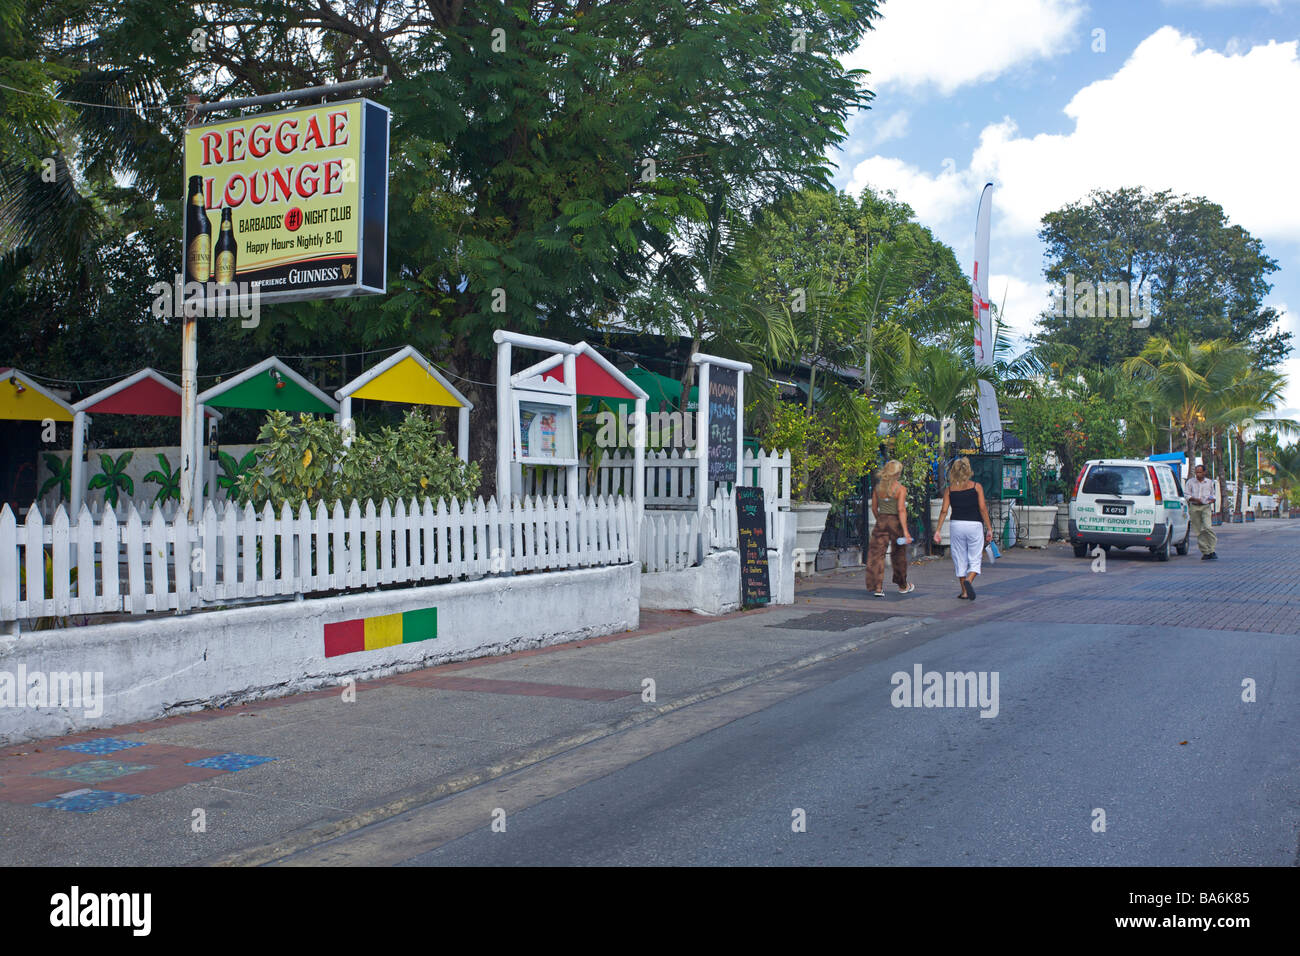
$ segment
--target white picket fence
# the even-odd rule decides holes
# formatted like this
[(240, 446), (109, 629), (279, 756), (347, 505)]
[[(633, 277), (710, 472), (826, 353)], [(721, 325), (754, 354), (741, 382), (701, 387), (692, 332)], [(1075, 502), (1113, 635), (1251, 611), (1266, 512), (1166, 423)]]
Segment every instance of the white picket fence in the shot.
[[(702, 542), (699, 516), (697, 512), (646, 512), (642, 524), (640, 542), (640, 557), (646, 572), (682, 570), (699, 564), (699, 554), (711, 551), (732, 550), (738, 547), (737, 517), (734, 490), (716, 495), (705, 513), (704, 524), (707, 540)], [(765, 499), (767, 540), (770, 548), (777, 548), (785, 528), (782, 523), (790, 514)]]
[(96, 517), (84, 505), (75, 524), (61, 506), (48, 524), (34, 507), (20, 525), (7, 505), (0, 509), (0, 621), (118, 612), (134, 614), (194, 608), (205, 604), (477, 576), (626, 563), (636, 553), (634, 516), (629, 500), (606, 497), (569, 501), (529, 498), (504, 508), (480, 498), (463, 508), (455, 501), (366, 504), (301, 506), (295, 515), (286, 504), (277, 515), (269, 504), (258, 514), (251, 506), (207, 507), (197, 525), (177, 517), (167, 520), (161, 510), (126, 507), (124, 522), (109, 508)]
[(643, 572), (656, 572), (680, 570), (694, 566), (698, 563), (700, 536), (699, 516), (697, 512), (663, 512), (656, 514), (647, 513), (643, 519), (640, 544)]
[[(691, 451), (647, 451), (645, 462), (645, 503), (647, 507), (680, 509), (695, 505), (698, 462)], [(741, 485), (763, 487), (767, 503), (786, 509), (790, 507), (791, 471), (789, 452), (745, 451)], [(589, 467), (583, 463), (578, 470), (579, 484), (582, 494), (632, 496), (635, 458), (631, 452), (614, 452), (603, 456), (593, 488), (589, 484)], [(522, 472), (525, 494), (555, 497), (565, 494), (565, 474), (562, 468), (528, 467)], [(709, 498), (731, 489), (732, 484), (710, 481)]]

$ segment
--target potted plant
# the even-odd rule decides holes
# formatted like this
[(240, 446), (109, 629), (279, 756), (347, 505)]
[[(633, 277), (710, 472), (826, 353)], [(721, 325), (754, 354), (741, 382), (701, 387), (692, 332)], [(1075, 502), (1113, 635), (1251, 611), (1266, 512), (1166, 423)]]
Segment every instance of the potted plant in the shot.
[(861, 478), (875, 463), (875, 440), (879, 419), (864, 396), (842, 393), (813, 412), (804, 406), (783, 402), (778, 403), (761, 435), (765, 448), (790, 450), (792, 510), (796, 515), (796, 548), (809, 556), (816, 556), (831, 507), (843, 502), (852, 494)]

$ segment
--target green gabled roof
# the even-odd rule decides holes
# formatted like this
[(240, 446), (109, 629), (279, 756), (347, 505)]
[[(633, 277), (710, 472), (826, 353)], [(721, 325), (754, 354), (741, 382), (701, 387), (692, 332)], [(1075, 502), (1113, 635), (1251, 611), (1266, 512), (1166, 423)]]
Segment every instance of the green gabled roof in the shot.
[(272, 356), (226, 382), (217, 385), (198, 396), (199, 403), (209, 407), (239, 408), (332, 415), (338, 411), (338, 403)]

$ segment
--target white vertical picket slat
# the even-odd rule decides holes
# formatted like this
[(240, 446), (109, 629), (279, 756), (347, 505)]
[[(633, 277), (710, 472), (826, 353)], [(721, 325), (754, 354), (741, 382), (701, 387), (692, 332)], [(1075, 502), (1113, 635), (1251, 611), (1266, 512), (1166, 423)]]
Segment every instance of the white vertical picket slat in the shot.
[(37, 509), (30, 509), (26, 517), (24, 532), (24, 556), (26, 571), (26, 591), (25, 596), (27, 604), (26, 615), (30, 617), (44, 616), (53, 612), (47, 608), (45, 593), (45, 556), (44, 545), (45, 527), (41, 515)]
[(358, 588), (362, 586), (364, 581), (362, 564), (362, 520), (359, 502), (354, 498), (348, 509), (347, 528), (347, 557), (346, 576), (347, 586), (351, 588)]
[(216, 593), (220, 599), (232, 598), (238, 595), (239, 568), (238, 563), (238, 530), (237, 507), (232, 503), (228, 503), (223, 506), (220, 521), (220, 533), (222, 553), (221, 581)]
[(400, 582), (409, 580), (409, 570), (407, 554), (407, 536), (408, 530), (406, 505), (399, 497), (393, 510), (392, 517), (392, 523), (394, 540), (393, 547), (393, 580)]
[(420, 504), (420, 510), (418, 528), (418, 534), (420, 545), (418, 572), (419, 580), (426, 581), (433, 579), (436, 575), (436, 548), (434, 522), (435, 523), (434, 507), (431, 499), (426, 496)]
[(68, 516), (65, 508), (61, 505), (56, 511), (53, 519), (51, 539), (52, 549), (52, 578), (53, 614), (66, 617), (70, 612), (70, 537)]
[(475, 567), (476, 573), (481, 575), (491, 573), (493, 565), (492, 523), (488, 513), (487, 506), (480, 495), (475, 503), (476, 522), (475, 526), (476, 546), (476, 562)]
[(276, 587), (273, 593), (290, 594), (294, 592), (295, 569), (297, 553), (294, 543), (294, 523), (292, 511), (287, 501), (282, 504), (279, 517), (276, 523), (276, 535), (279, 541), (279, 550), (280, 568), (276, 580)]
[(304, 594), (313, 590), (312, 563), (312, 527), (311, 510), (304, 500), (300, 505), (296, 517), (291, 517), (295, 558), (290, 590), (296, 594)]
[(536, 566), (540, 569), (550, 569), (553, 565), (553, 551), (552, 510), (550, 498), (542, 498), (537, 517), (539, 564)]
[(503, 516), (509, 530), (509, 544), (502, 544), (507, 553), (507, 568), (512, 572), (525, 570), (524, 558), (523, 533), (519, 502), (514, 497), (507, 494), (505, 498), (505, 503), (502, 507)]
[(405, 580), (416, 582), (420, 581), (421, 553), (421, 513), (419, 501), (413, 497), (406, 502), (406, 529), (404, 533), (405, 549)]
[(128, 594), (124, 609), (134, 614), (147, 613), (147, 586), (144, 560), (145, 550), (145, 539), (144, 526), (138, 510), (132, 504), (128, 509), (124, 534), (127, 562), (127, 578)]
[(274, 511), (271, 503), (267, 500), (256, 522), (257, 537), (260, 548), (256, 593), (258, 597), (274, 595), (274, 583), (276, 560), (275, 521)]
[(379, 535), (379, 566), (380, 572), (379, 583), (384, 584), (392, 583), (394, 577), (392, 561), (392, 552), (393, 520), (392, 509), (387, 499), (383, 499), (380, 504), (378, 521)]
[(171, 520), (171, 537), (174, 542), (173, 557), (176, 595), (175, 606), (181, 613), (189, 610), (194, 604), (195, 592), (192, 582), (192, 564), (196, 547), (190, 536), (192, 529), (186, 518), (185, 513), (177, 509)]
[(262, 593), (259, 575), (258, 547), (259, 541), (259, 526), (258, 517), (251, 502), (247, 502), (238, 514), (242, 570), (242, 575), (237, 594), (243, 597), (253, 597)]
[[(20, 617), (19, 608), (19, 592), (20, 570), (18, 544), (19, 540), (18, 527), (15, 515), (6, 502), (0, 506), (0, 621), (14, 620)], [(36, 507), (31, 511), (39, 511)]]
[(329, 590), (331, 586), (330, 564), (331, 558), (329, 535), (329, 513), (324, 501), (318, 500), (311, 527), (315, 566), (312, 570), (312, 591), (322, 591)]
[(515, 522), (520, 536), (517, 569), (522, 570), (533, 570), (536, 566), (536, 537), (533, 525), (533, 497), (524, 497), (522, 502), (517, 505), (515, 511)]
[(504, 573), (510, 571), (510, 547), (509, 534), (496, 498), (495, 496), (489, 498), (487, 505), (487, 519), (491, 530), (489, 538), (489, 573)]
[(362, 520), (362, 535), (364, 546), (364, 561), (365, 565), (363, 577), (367, 588), (375, 588), (380, 580), (380, 552), (379, 531), (376, 509), (373, 500), (367, 499)]
[(426, 515), (431, 508), (433, 512), (429, 525), (429, 533), (432, 540), (432, 547), (429, 559), (429, 579), (441, 579), (450, 575), (450, 567), (448, 559), (447, 511), (444, 499), (439, 498), (435, 504), (426, 499)]
[(205, 504), (202, 514), (202, 523), (199, 529), (199, 540), (198, 545), (201, 550), (200, 579), (193, 582), (194, 589), (203, 601), (210, 602), (216, 600), (218, 567), (221, 557), (218, 547), (218, 532), (217, 513), (211, 499)]
[(450, 500), (448, 511), (449, 538), (450, 540), (449, 557), (452, 577), (460, 577), (466, 570), (462, 538), (464, 528), (459, 500), (454, 497)]
[(572, 499), (566, 497), (560, 500), (557, 516), (557, 565), (560, 569), (573, 567), (573, 554), (570, 543), (570, 536), (572, 529), (572, 521), (574, 516)]
[(168, 559), (168, 543), (166, 526), (161, 509), (154, 508), (148, 527), (148, 536), (151, 588), (147, 601), (148, 610), (163, 611), (169, 609), (169, 585), (167, 569)]
[(119, 546), (120, 540), (118, 519), (114, 513), (107, 513), (99, 526), (102, 592), (99, 602), (99, 610), (103, 612), (119, 612), (122, 608), (119, 590)]
[(75, 542), (76, 581), (75, 598), (70, 597), (70, 610), (75, 613), (91, 613), (95, 611), (96, 584), (95, 579), (95, 536), (96, 522), (84, 504), (76, 516), (76, 526), (69, 529), (70, 541)]
[(342, 500), (335, 500), (329, 520), (329, 534), (332, 551), (332, 559), (328, 581), (328, 588), (333, 589), (341, 589), (347, 587), (346, 516)]

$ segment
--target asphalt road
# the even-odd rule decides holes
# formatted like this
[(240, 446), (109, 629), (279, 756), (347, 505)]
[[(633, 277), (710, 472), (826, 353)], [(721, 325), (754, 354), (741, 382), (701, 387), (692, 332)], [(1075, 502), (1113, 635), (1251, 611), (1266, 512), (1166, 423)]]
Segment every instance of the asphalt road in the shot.
[[(821, 666), (831, 681), (517, 813), (506, 805), (505, 832), (494, 832), (488, 823), (439, 849), (416, 856), (409, 863), (493, 865), (752, 864), (1294, 865), (1300, 806), (1300, 772), (1296, 765), (1296, 668), (1281, 668), (1275, 637), (1166, 629), (988, 624), (964, 629), (877, 660), (879, 653)], [(894, 708), (890, 676), (919, 662), (926, 670), (999, 671), (999, 714), (986, 719), (970, 708)], [(1256, 704), (1241, 701), (1240, 678), (1253, 675), (1258, 683)], [(806, 811), (806, 833), (793, 832), (795, 809)], [(1093, 832), (1095, 809), (1105, 810), (1105, 832)]]
[[(1014, 611), (967, 627), (955, 620), (806, 669), (763, 702), (741, 693), (714, 700), (703, 732), (662, 739), (660, 749), (629, 739), (585, 758), (580, 749), (550, 770), (546, 763), (461, 795), (456, 810), (436, 803), (351, 840), (357, 863), (388, 826), (407, 827), (389, 835), (389, 861), (415, 865), (800, 865), (1296, 865), (1300, 826), (1300, 666), (1295, 634), (1246, 630), (1250, 613), (1275, 622), (1278, 603), (1300, 613), (1295, 597), (1298, 534), (1282, 527), (1213, 565), (1191, 556), (1160, 565), (1136, 553), (1116, 555), (1106, 575), (1041, 576), (1017, 589)], [(998, 714), (985, 718), (973, 707), (894, 707), (892, 675), (922, 670), (998, 673)], [(1214, 628), (1118, 621), (1163, 618), (1221, 620)], [(1246, 680), (1254, 682), (1254, 702), (1243, 700)], [(421, 833), (438, 845), (419, 852)], [(800, 809), (806, 829), (795, 833)]]

